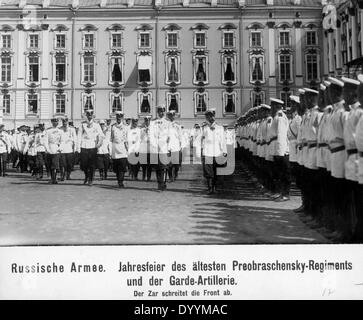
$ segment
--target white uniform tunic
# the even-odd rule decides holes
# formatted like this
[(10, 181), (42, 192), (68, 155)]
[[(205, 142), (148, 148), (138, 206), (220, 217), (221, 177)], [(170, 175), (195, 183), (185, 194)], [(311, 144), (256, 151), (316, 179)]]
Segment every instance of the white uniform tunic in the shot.
[(46, 141), (47, 137), (46, 135), (46, 131), (44, 131), (37, 133), (35, 136), (35, 141), (36, 151), (39, 152), (46, 152)]
[(101, 145), (97, 150), (97, 154), (103, 155), (107, 154), (111, 155), (112, 148), (111, 147), (111, 129), (108, 128), (104, 131), (103, 132), (104, 138)]
[(302, 118), (297, 113), (293, 118), (289, 124), (288, 134), (289, 144), (289, 161), (292, 162), (297, 162), (298, 160), (297, 143), (298, 134), (301, 124)]
[(46, 144), (46, 149), (49, 154), (54, 154), (61, 153), (63, 149), (64, 137), (63, 133), (65, 133), (60, 128), (56, 127), (57, 128), (50, 128), (46, 130), (46, 140), (45, 138)]
[(359, 183), (359, 184), (363, 184), (363, 116), (361, 116), (356, 127), (355, 136), (355, 142), (357, 147), (358, 153), (358, 175), (357, 179)]
[[(345, 178), (345, 171), (346, 151), (344, 147), (344, 128), (348, 114), (344, 107), (344, 100), (333, 105), (334, 109), (331, 116), (331, 127), (330, 134), (329, 145), (331, 152), (331, 175), (336, 178)], [(339, 152), (334, 152), (336, 148), (343, 148)]]
[(203, 144), (203, 155), (207, 157), (220, 157), (227, 153), (226, 141), (223, 127), (219, 125), (214, 122), (212, 125), (208, 125), (203, 128), (202, 136)]
[(140, 152), (141, 134), (141, 129), (137, 127), (136, 128), (130, 129), (129, 128), (128, 135), (128, 152), (129, 156), (131, 154), (138, 153)]
[(16, 148), (18, 152), (23, 153), (24, 149), (28, 139), (28, 134), (25, 132), (21, 132), (16, 135)]
[[(344, 141), (347, 152), (350, 150), (357, 150), (356, 140), (355, 142), (357, 124), (363, 115), (363, 108), (361, 107), (359, 102), (358, 102), (351, 106), (351, 110), (347, 118), (346, 124), (344, 127)], [(353, 153), (349, 157), (347, 153), (347, 159), (345, 163), (345, 179), (353, 181), (358, 181), (358, 153)]]
[(60, 128), (63, 130), (64, 134), (63, 150), (62, 153), (71, 153), (75, 152), (76, 147), (77, 143), (77, 136), (75, 128), (71, 127), (66, 127), (64, 126)]
[(94, 122), (93, 120), (89, 121), (86, 121), (82, 123), (80, 127), (78, 133), (77, 142), (78, 146), (77, 149), (79, 152), (82, 148), (85, 149), (93, 149), (99, 147), (102, 143), (103, 138), (104, 140), (104, 136), (101, 128), (99, 124)]
[(0, 153), (6, 153), (10, 152), (11, 146), (11, 142), (9, 138), (9, 136), (5, 131), (1, 131), (3, 132), (0, 132)]
[(182, 131), (181, 127), (178, 123), (174, 122), (171, 122), (169, 131), (169, 135), (170, 139), (169, 142), (169, 150), (172, 152), (178, 152), (181, 150), (182, 140)]
[(273, 151), (274, 146), (275, 145), (271, 146), (271, 138), (273, 138), (274, 132), (272, 127), (273, 119), (272, 117), (268, 117), (267, 119), (266, 126), (266, 143), (265, 156), (265, 160), (269, 161), (273, 161), (274, 152)]
[(112, 159), (116, 159), (127, 158), (128, 154), (128, 145), (127, 147), (128, 142), (128, 138), (129, 126), (126, 125), (122, 123), (118, 124), (114, 124), (112, 127), (111, 131), (112, 153)]
[(164, 118), (161, 118), (151, 121), (150, 126), (150, 152), (156, 154), (166, 154), (170, 151), (169, 148), (169, 143), (170, 139), (169, 134), (171, 127), (171, 122)]
[(318, 129), (321, 118), (323, 114), (323, 113), (318, 110), (318, 106), (315, 106), (315, 107), (311, 109), (310, 118), (307, 129), (308, 156), (306, 166), (308, 168), (314, 170), (318, 169), (317, 162), (317, 143)]

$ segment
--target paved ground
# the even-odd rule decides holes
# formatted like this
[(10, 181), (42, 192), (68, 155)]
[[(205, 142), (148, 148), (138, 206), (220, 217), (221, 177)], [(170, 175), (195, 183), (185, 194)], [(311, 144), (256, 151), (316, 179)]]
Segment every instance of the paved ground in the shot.
[(0, 178), (1, 203), (0, 208), (0, 245), (86, 244), (241, 244), (264, 243), (328, 243), (332, 241), (322, 235), (324, 230), (317, 230), (302, 221), (302, 218), (291, 211), (301, 204), (298, 194), (293, 194), (290, 202), (276, 203), (257, 191), (254, 180), (244, 168), (238, 168), (233, 176), (225, 178), (223, 190), (213, 196), (206, 195), (204, 182), (202, 177), (201, 166), (196, 164), (183, 167), (179, 181), (169, 184), (167, 192), (161, 193), (157, 192), (155, 178), (153, 173), (154, 182), (126, 181), (126, 189), (117, 189), (113, 173), (108, 181), (96, 181), (93, 187), (83, 186), (81, 172), (77, 171), (72, 174), (73, 180), (50, 186), (46, 181), (36, 181), (27, 174), (11, 173), (5, 178)]

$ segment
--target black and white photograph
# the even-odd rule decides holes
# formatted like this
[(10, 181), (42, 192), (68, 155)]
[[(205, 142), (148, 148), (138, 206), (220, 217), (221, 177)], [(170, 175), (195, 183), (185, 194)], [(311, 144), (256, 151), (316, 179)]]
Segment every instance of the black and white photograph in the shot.
[(363, 242), (363, 0), (0, 0), (0, 247), (30, 246), (149, 245), (191, 245), (308, 245), (359, 244)]

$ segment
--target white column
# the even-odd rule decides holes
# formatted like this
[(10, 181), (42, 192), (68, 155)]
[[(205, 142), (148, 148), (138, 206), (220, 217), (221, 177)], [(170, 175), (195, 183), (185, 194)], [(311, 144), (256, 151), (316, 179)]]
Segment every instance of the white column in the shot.
[(346, 39), (347, 43), (347, 60), (348, 62), (352, 60), (352, 59), (350, 51), (350, 43), (349, 45), (350, 40), (349, 36), (350, 32), (350, 26), (351, 22), (350, 24), (351, 19), (348, 19), (347, 23), (346, 21), (346, 29), (347, 41)]
[(269, 28), (269, 57), (269, 86), (270, 96), (275, 96), (276, 94), (276, 71), (277, 65), (276, 67), (275, 44), (275, 30), (273, 26)]
[(361, 51), (363, 56), (363, 9), (358, 10), (360, 11), (360, 15), (361, 17), (360, 21), (361, 31)]
[(50, 56), (49, 47), (49, 30), (43, 30), (42, 35), (43, 35), (42, 44), (42, 79), (48, 79), (49, 77), (49, 60)]
[(3, 124), (3, 95), (0, 95), (0, 124)]
[(328, 41), (329, 59), (329, 73), (334, 73), (335, 69), (334, 62), (334, 46), (333, 37), (333, 33), (329, 32), (328, 33)]
[(323, 69), (324, 75), (326, 78), (329, 74), (329, 66), (328, 41), (328, 36), (325, 36), (325, 32), (324, 30), (323, 37)]
[(342, 64), (341, 41), (341, 32), (340, 28), (338, 28), (335, 30), (336, 46), (336, 68), (338, 69), (342, 69)]
[(352, 36), (352, 59), (354, 60), (358, 58), (358, 46), (357, 27), (357, 19), (356, 15), (352, 15), (354, 16), (350, 16), (351, 20)]
[(39, 92), (40, 96), (40, 115), (39, 113), (40, 120), (49, 120), (53, 115), (53, 105), (52, 94), (50, 91), (46, 91), (44, 90)]
[(25, 51), (25, 47), (26, 41), (25, 36), (25, 32), (21, 30), (18, 30), (18, 43), (17, 62), (17, 76), (18, 80), (23, 80), (25, 77), (25, 54), (24, 56)]
[(303, 86), (303, 66), (302, 47), (302, 43), (303, 39), (302, 34), (302, 29), (300, 28), (295, 28), (296, 44), (296, 85), (299, 87)]

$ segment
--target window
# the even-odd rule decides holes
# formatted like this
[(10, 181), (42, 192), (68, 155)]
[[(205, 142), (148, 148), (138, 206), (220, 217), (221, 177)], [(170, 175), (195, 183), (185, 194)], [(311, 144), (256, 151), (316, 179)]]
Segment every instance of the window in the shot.
[(169, 32), (168, 34), (167, 32), (167, 48), (177, 48), (178, 46), (178, 33), (174, 32), (173, 33)]
[(236, 94), (235, 92), (227, 93), (229, 92), (224, 92), (223, 95), (224, 108), (223, 113), (226, 114), (235, 114), (236, 112)]
[(195, 92), (195, 96), (194, 100), (195, 104), (195, 113), (198, 114), (202, 114), (207, 111), (207, 98), (208, 100), (207, 93), (205, 92), (201, 93), (199, 92)]
[(317, 45), (317, 35), (316, 31), (307, 31), (306, 35), (307, 43), (308, 46), (313, 46)]
[(56, 39), (55, 48), (58, 49), (65, 49), (66, 47), (66, 38), (65, 34), (56, 34)]
[(261, 104), (265, 103), (265, 92), (263, 91), (258, 92), (254, 91), (252, 91), (251, 94), (251, 103), (252, 107), (260, 106)]
[(167, 93), (167, 110), (170, 111), (175, 111), (178, 115), (180, 112), (180, 94), (178, 93)]
[(309, 82), (313, 80), (318, 81), (320, 81), (319, 72), (319, 68), (318, 55), (316, 54), (309, 54), (307, 55), (306, 56), (306, 80)]
[(29, 65), (29, 72), (28, 76), (29, 82), (39, 82), (39, 57), (37, 56), (30, 56), (28, 57)]
[(223, 35), (223, 47), (226, 48), (233, 48), (234, 46), (234, 32), (224, 32)]
[(64, 94), (55, 94), (55, 113), (58, 114), (65, 114), (66, 110), (66, 95)]
[(281, 92), (280, 95), (281, 100), (284, 102), (284, 106), (285, 110), (289, 108), (290, 108), (291, 102), (290, 98), (291, 92)]
[(109, 79), (110, 84), (117, 82), (122, 84), (123, 82), (123, 57), (119, 56), (114, 56), (110, 58), (110, 81)]
[(194, 59), (194, 84), (197, 84), (201, 82), (205, 84), (209, 83), (208, 82), (208, 74), (207, 65), (208, 67), (207, 60), (207, 56), (195, 56)]
[(151, 33), (145, 32), (140, 32), (139, 47), (142, 48), (149, 48), (151, 47), (150, 34)]
[(3, 113), (7, 115), (9, 115), (11, 112), (11, 99), (10, 94), (4, 94), (3, 97)]
[(95, 110), (95, 93), (82, 93), (82, 102), (83, 112), (84, 114), (86, 110)]
[(86, 83), (91, 82), (89, 83), (94, 83), (95, 81), (95, 57), (93, 56), (84, 56), (83, 59), (84, 63), (83, 66), (84, 70), (83, 71), (83, 82)]
[(222, 75), (222, 84), (228, 84), (226, 83), (230, 82), (233, 84), (237, 83), (236, 82), (236, 60), (234, 55), (227, 54), (223, 55), (223, 61), (222, 68), (223, 66)]
[(2, 48), (6, 49), (10, 49), (11, 47), (11, 35), (9, 34), (3, 34), (2, 36), (2, 40), (1, 42)]
[(280, 46), (289, 46), (290, 44), (290, 32), (288, 31), (280, 31)]
[(262, 45), (262, 43), (261, 32), (257, 31), (253, 31), (252, 33), (251, 31), (251, 42), (250, 46), (253, 47), (261, 47)]
[(166, 59), (167, 60), (166, 67), (166, 84), (174, 83), (179, 84), (180, 82), (180, 74), (179, 69), (180, 71), (179, 65), (180, 67), (179, 58), (180, 60), (179, 56), (175, 56), (167, 56)]
[(257, 81), (264, 82), (264, 56), (260, 55), (253, 55), (250, 59), (251, 64), (250, 69), (250, 81), (251, 83), (255, 83)]
[(138, 96), (139, 108), (139, 113), (148, 114), (152, 113), (151, 112), (151, 106), (152, 96), (151, 92), (143, 93), (144, 92), (139, 92)]
[(55, 81), (58, 82), (62, 82), (62, 83), (66, 82), (66, 57), (64, 56), (56, 56), (55, 59)]
[(94, 41), (94, 34), (92, 33), (86, 33), (88, 34), (84, 34), (84, 49), (94, 49), (95, 46), (93, 45), (95, 44)]
[(38, 49), (39, 47), (39, 35), (37, 34), (30, 34), (29, 37), (29, 48), (32, 49)]
[(280, 81), (282, 82), (286, 81), (291, 82), (292, 80), (292, 56), (289, 54), (280, 54), (279, 58), (280, 66), (280, 70), (279, 68), (280, 74)]
[(12, 62), (11, 57), (1, 57), (1, 82), (11, 83), (11, 72)]
[(123, 97), (121, 93), (117, 94), (113, 93), (112, 92), (110, 96), (111, 106), (111, 114), (113, 114), (118, 111), (123, 111)]
[(142, 55), (138, 56), (138, 80), (139, 84), (145, 83), (150, 84), (151, 84), (151, 75), (152, 57), (149, 55)]
[(37, 114), (38, 112), (38, 95), (36, 94), (28, 94), (27, 97), (27, 113), (30, 114)]
[(199, 48), (203, 48), (206, 47), (206, 34), (203, 32), (196, 32), (195, 35), (195, 47)]
[(117, 49), (122, 48), (122, 34), (120, 33), (113, 33), (112, 36), (112, 49)]

